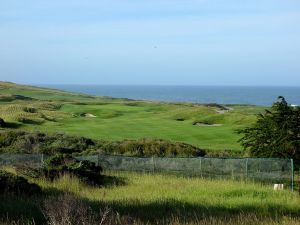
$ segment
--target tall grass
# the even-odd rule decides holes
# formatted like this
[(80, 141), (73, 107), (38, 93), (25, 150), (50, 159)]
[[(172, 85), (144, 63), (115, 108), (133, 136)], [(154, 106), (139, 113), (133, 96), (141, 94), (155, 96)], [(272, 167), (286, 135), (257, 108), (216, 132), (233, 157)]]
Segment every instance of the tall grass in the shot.
[[(271, 185), (264, 185), (256, 183), (248, 183), (241, 181), (231, 181), (181, 177), (170, 175), (127, 172), (105, 172), (107, 181), (105, 186), (101, 187), (88, 186), (75, 177), (65, 175), (52, 182), (45, 179), (30, 179), (44, 189), (44, 195), (31, 199), (24, 197), (20, 199), (2, 195), (0, 203), (0, 213), (4, 222), (7, 214), (10, 221), (15, 220), (29, 221), (33, 219), (41, 224), (46, 222), (42, 207), (49, 198), (55, 199), (67, 194), (82, 202), (97, 213), (106, 208), (110, 209), (113, 214), (113, 218), (119, 215), (123, 218), (128, 218), (127, 224), (150, 224), (175, 225), (184, 224), (188, 225), (197, 224), (275, 224), (299, 224), (300, 212), (300, 199), (299, 194), (288, 190), (280, 191), (273, 191)], [(61, 210), (59, 204), (54, 204), (53, 209), (48, 200), (48, 210)]]
[(241, 181), (211, 180), (207, 179), (179, 177), (169, 175), (125, 172), (110, 172), (105, 174), (114, 178), (116, 182), (111, 182), (110, 185), (98, 188), (87, 186), (74, 177), (65, 176), (51, 183), (45, 180), (36, 181), (44, 188), (59, 190), (63, 192), (71, 193), (79, 197), (88, 201), (97, 208), (100, 207), (109, 206), (124, 215), (129, 215), (143, 221), (155, 221), (159, 218), (163, 218), (169, 221), (175, 218), (185, 221), (193, 220), (197, 219), (218, 218), (222, 217), (227, 218), (238, 218), (239, 215), (252, 214), (259, 218), (268, 218), (297, 217), (300, 212), (300, 199), (297, 193), (293, 193), (288, 190), (278, 192), (272, 190), (271, 185), (267, 186), (255, 183), (248, 183)]

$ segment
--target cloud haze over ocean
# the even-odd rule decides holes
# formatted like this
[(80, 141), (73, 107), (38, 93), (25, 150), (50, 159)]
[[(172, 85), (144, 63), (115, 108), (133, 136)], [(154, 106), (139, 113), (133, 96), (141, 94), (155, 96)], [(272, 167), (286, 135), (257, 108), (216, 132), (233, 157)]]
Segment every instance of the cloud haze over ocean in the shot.
[(205, 85), (291, 85), (300, 86), (300, 0), (255, 0), (251, 1), (229, 0), (154, 0), (150, 1), (130, 0), (25, 0), (1, 1), (0, 14), (0, 80), (7, 80), (20, 83), (63, 84), (155, 84), (186, 85), (190, 84)]

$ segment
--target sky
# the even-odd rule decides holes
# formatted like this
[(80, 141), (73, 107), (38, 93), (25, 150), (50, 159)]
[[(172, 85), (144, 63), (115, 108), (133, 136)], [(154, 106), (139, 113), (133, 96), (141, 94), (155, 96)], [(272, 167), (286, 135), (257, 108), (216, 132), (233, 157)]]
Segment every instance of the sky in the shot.
[(165, 0), (54, 0), (1, 0), (0, 13), (0, 80), (29, 84), (105, 84), (128, 85), (221, 85), (300, 86), (300, 0), (294, 0)]

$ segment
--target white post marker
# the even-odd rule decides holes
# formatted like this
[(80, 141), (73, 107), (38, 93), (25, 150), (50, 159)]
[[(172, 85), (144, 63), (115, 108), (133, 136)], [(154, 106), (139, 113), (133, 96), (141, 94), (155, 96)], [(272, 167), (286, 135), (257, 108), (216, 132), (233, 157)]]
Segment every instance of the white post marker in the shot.
[(279, 190), (283, 190), (284, 189), (284, 185), (282, 184), (274, 184), (274, 190), (278, 191)]

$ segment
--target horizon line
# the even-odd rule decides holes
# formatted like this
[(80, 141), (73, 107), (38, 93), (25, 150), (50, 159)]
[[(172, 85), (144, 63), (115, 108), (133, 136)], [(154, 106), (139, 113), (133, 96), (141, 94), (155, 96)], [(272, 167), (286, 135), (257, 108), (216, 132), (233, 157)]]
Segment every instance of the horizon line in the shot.
[(0, 80), (0, 82), (4, 82), (17, 84), (21, 85), (40, 86), (40, 87), (49, 85), (52, 86), (81, 86), (137, 86), (150, 86), (148, 87), (158, 86), (167, 87), (165, 86), (172, 87), (222, 87), (267, 87), (265, 88), (274, 87), (283, 87), (300, 88), (300, 84), (294, 85), (260, 85), (248, 84), (250, 85), (242, 84), (105, 84), (101, 83), (97, 84), (87, 83), (40, 83), (33, 83), (29, 82), (21, 83), (13, 81), (8, 81)]
[(242, 85), (234, 84), (94, 84), (86, 83), (82, 84), (68, 83), (48, 83), (50, 84), (42, 83), (27, 83), (27, 85), (45, 85), (62, 86), (66, 85), (73, 86), (150, 86), (148, 87), (155, 86), (160, 86), (177, 87), (181, 87), (188, 86), (193, 87), (191, 86), (198, 87), (296, 87), (300, 88), (300, 85), (256, 85), (252, 84), (250, 85), (240, 84)]

